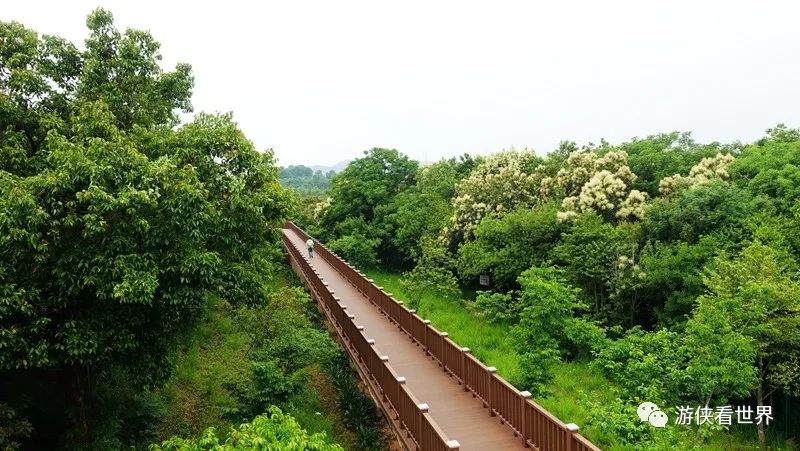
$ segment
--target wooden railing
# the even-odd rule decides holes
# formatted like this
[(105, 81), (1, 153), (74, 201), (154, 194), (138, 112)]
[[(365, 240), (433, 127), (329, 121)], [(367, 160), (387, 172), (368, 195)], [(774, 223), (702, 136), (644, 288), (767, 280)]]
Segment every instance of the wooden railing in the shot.
[[(487, 367), (470, 353), (469, 348), (462, 347), (448, 337), (447, 333), (438, 331), (432, 325), (375, 284), (363, 274), (330, 251), (315, 239), (314, 250), (374, 304), (394, 323), (464, 387), (483, 402), (490, 415), (498, 417), (512, 428), (526, 446), (543, 451), (600, 451), (597, 447), (577, 432), (577, 425), (564, 423), (530, 399), (530, 393), (520, 391), (497, 374), (495, 367)], [(446, 437), (426, 413), (417, 408), (412, 419), (408, 402), (400, 393), (400, 388), (394, 386), (383, 390), (397, 393), (398, 401), (404, 412), (400, 417), (406, 417), (402, 421), (417, 442), (423, 441), (422, 449), (449, 449)], [(284, 242), (292, 257), (308, 264), (303, 254), (284, 237)], [(284, 226), (296, 232), (304, 242), (310, 238), (305, 232), (290, 221)], [(413, 421), (420, 421), (420, 426), (415, 426)], [(386, 384), (392, 384), (387, 375)], [(396, 410), (398, 405), (391, 401)], [(375, 371), (385, 371), (377, 367)], [(388, 362), (382, 362), (389, 368)]]
[[(447, 437), (429, 414), (427, 405), (418, 402), (405, 385), (405, 378), (398, 376), (388, 361), (388, 357), (382, 355), (376, 345), (374, 339), (368, 338), (354, 316), (348, 312), (346, 302), (339, 299), (311, 266), (307, 258), (285, 235), (283, 239), (284, 246), (297, 269), (302, 273), (302, 278), (328, 317), (351, 357), (366, 368), (368, 377), (379, 387), (382, 400), (394, 412), (394, 417), (407, 432), (418, 450), (447, 451), (458, 450), (460, 446), (458, 442)], [(336, 258), (326, 250), (319, 255), (327, 255), (326, 259)], [(365, 291), (370, 289), (364, 285)], [(322, 251), (322, 245), (317, 248)]]

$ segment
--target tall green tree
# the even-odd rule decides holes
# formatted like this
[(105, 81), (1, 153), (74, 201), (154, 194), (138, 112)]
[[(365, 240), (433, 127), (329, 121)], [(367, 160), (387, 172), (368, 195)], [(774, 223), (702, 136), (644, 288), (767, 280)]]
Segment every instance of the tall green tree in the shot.
[(657, 198), (647, 210), (644, 225), (646, 235), (649, 240), (666, 242), (671, 241), (682, 241), (692, 244), (697, 243), (701, 237), (712, 233), (725, 232), (731, 241), (741, 240), (736, 236), (742, 230), (744, 221), (758, 209), (759, 203), (749, 191), (742, 189), (731, 183), (718, 181), (710, 184), (682, 191), (673, 199)]
[(606, 222), (598, 215), (591, 213), (579, 215), (568, 230), (564, 232), (559, 243), (553, 248), (552, 255), (556, 263), (561, 266), (569, 280), (576, 286), (580, 288), (591, 301), (594, 312), (608, 319), (613, 318), (620, 313), (620, 306), (610, 303), (621, 258), (629, 258), (636, 252), (635, 229), (622, 225), (615, 226)]
[(800, 196), (800, 129), (793, 129), (779, 125), (767, 131), (767, 136), (752, 145), (746, 146), (739, 157), (731, 164), (731, 174), (733, 182), (739, 186), (747, 188), (751, 193), (769, 196), (783, 215), (796, 208), (797, 200)]
[(603, 334), (590, 323), (580, 317), (580, 310), (584, 309), (579, 300), (577, 290), (569, 285), (558, 270), (552, 267), (533, 267), (519, 275), (519, 283), (521, 287), (515, 310), (519, 311), (518, 323), (511, 329), (511, 336), (520, 354), (520, 365), (523, 371), (522, 382), (529, 391), (540, 395), (545, 392), (545, 387), (552, 377), (552, 370), (559, 361), (580, 346), (591, 346), (587, 337), (598, 339)]
[(125, 368), (138, 386), (152, 385), (169, 372), (164, 359), (176, 334), (192, 324), (210, 293), (245, 302), (263, 294), (263, 284), (255, 265), (267, 262), (278, 241), (275, 229), (290, 209), (289, 196), (280, 186), (271, 153), (257, 152), (229, 116), (200, 115), (191, 123), (176, 130), (177, 110), (188, 110), (193, 77), (185, 64), (168, 73), (160, 70), (158, 44), (147, 32), (115, 29), (111, 14), (99, 8), (88, 17), (89, 36), (84, 52), (60, 38), (42, 37), (16, 23), (0, 23), (0, 145), (0, 281), (0, 371), (7, 375), (50, 374), (62, 383), (72, 409), (68, 416), (76, 433), (75, 446), (89, 447), (92, 437), (88, 419), (89, 393), (97, 376), (112, 367)]
[(483, 273), (491, 276), (492, 286), (497, 289), (511, 289), (517, 287), (517, 279), (523, 271), (533, 266), (542, 266), (549, 262), (551, 251), (558, 242), (562, 232), (567, 229), (567, 224), (557, 219), (556, 214), (559, 207), (556, 203), (551, 202), (534, 208), (520, 208), (500, 218), (486, 218), (476, 227), (474, 240), (464, 243), (458, 250), (458, 268), (461, 278), (474, 279)]
[(396, 253), (403, 265), (407, 266), (422, 256), (422, 241), (432, 236), (436, 236), (446, 223), (452, 213), (451, 202), (457, 183), (466, 176), (475, 164), (474, 160), (468, 156), (462, 156), (458, 160), (454, 158), (443, 160), (420, 168), (415, 186), (395, 196), (389, 204), (379, 206), (377, 211), (380, 218), (379, 227), (389, 246), (385, 246), (384, 253)]
[(362, 217), (369, 223), (375, 218), (375, 211), (378, 206), (389, 202), (394, 196), (407, 189), (415, 183), (418, 163), (394, 149), (374, 148), (364, 152), (364, 157), (353, 160), (343, 171), (334, 176), (330, 191), (331, 205), (325, 213), (322, 223), (332, 229), (337, 222), (349, 217)]
[[(708, 269), (705, 280), (709, 293), (701, 297), (690, 323), (717, 324), (713, 331), (718, 334), (740, 335), (748, 340), (755, 349), (753, 359), (738, 363), (753, 368), (756, 375), (755, 386), (750, 387), (758, 405), (767, 405), (770, 394), (779, 389), (794, 395), (800, 394), (800, 287), (797, 264), (784, 253), (757, 242), (745, 248), (735, 259), (718, 258)], [(761, 422), (758, 426), (758, 434), (762, 449), (766, 449), (765, 425)]]

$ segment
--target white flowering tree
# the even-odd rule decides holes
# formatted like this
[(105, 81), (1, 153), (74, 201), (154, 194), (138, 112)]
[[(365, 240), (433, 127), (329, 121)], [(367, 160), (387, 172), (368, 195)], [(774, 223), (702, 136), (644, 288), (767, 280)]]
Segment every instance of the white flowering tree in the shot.
[(648, 194), (630, 188), (637, 177), (629, 168), (627, 152), (622, 151), (611, 151), (601, 156), (594, 152), (573, 152), (567, 159), (564, 167), (553, 177), (546, 177), (541, 182), (541, 186), (549, 193), (559, 191), (565, 195), (562, 204), (562, 210), (558, 214), (559, 219), (566, 220), (585, 212), (594, 212), (608, 218), (613, 217), (621, 219), (638, 219), (642, 217)]
[(443, 238), (450, 244), (463, 242), (470, 239), (475, 229), (482, 219), (487, 216), (498, 217), (520, 206), (533, 206), (540, 200), (540, 176), (536, 169), (541, 160), (530, 150), (518, 151), (512, 150), (498, 153), (488, 158), (456, 186), (456, 194), (453, 200), (453, 214), (448, 224), (443, 231)]
[(716, 156), (702, 159), (698, 164), (692, 167), (688, 176), (684, 176), (677, 174), (662, 179), (659, 184), (659, 190), (661, 194), (668, 197), (676, 194), (684, 189), (705, 185), (717, 180), (726, 180), (730, 179), (729, 168), (734, 159), (733, 155), (718, 153)]

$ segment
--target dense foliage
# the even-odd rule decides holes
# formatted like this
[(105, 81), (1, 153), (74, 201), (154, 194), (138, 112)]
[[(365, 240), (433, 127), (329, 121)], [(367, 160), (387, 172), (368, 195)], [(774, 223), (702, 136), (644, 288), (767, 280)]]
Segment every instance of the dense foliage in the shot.
[[(271, 407), (304, 414), (317, 392), (310, 387), (312, 375), (339, 367), (339, 352), (310, 310), (310, 299), (298, 288), (279, 288), (283, 277), (278, 228), (294, 209), (296, 196), (280, 185), (272, 151), (258, 152), (228, 114), (197, 114), (190, 123), (180, 123), (179, 112), (189, 112), (193, 79), (188, 64), (165, 73), (160, 66), (159, 44), (144, 30), (117, 31), (110, 13), (100, 8), (87, 17), (89, 33), (84, 50), (59, 37), (41, 36), (17, 23), (0, 23), (0, 381), (0, 447), (4, 449), (140, 449), (175, 434), (189, 438), (211, 424), (244, 424), (224, 438), (210, 430), (198, 439), (169, 439), (156, 449), (341, 449), (319, 435), (307, 435), (292, 418)], [(374, 406), (363, 410), (359, 419), (372, 418), (363, 431), (364, 442), (380, 443)], [(355, 385), (352, 374), (344, 373), (332, 384), (345, 390)], [(203, 353), (204, 362), (194, 362), (197, 353)]]
[[(657, 436), (624, 414), (645, 399), (671, 407), (681, 405), (772, 404), (785, 431), (795, 426), (775, 400), (785, 398), (796, 407), (800, 376), (800, 304), (798, 264), (800, 257), (800, 131), (779, 124), (753, 144), (697, 144), (688, 133), (660, 134), (615, 145), (604, 142), (582, 146), (566, 141), (542, 159), (530, 151), (505, 151), (489, 157), (441, 161), (407, 173), (404, 184), (361, 176), (364, 167), (381, 167), (381, 158), (370, 155), (339, 175), (333, 184), (380, 196), (345, 195), (341, 189), (320, 205), (326, 214), (306, 222), (359, 264), (407, 270), (400, 285), (413, 306), (433, 290), (446, 300), (461, 287), (476, 287), (480, 276), (489, 276), (490, 290), (479, 293), (475, 303), (464, 307), (509, 330), (522, 373), (514, 382), (544, 397), (555, 367), (565, 361), (587, 361), (618, 390), (618, 400), (604, 407), (589, 399), (597, 413), (588, 419), (593, 427), (623, 446), (682, 447), (682, 431)], [(765, 447), (767, 435), (763, 424), (748, 430)], [(701, 442), (720, 429), (695, 427)], [(392, 157), (411, 170), (405, 158), (393, 152)]]
[(176, 437), (150, 448), (153, 451), (198, 451), (207, 450), (212, 451), (257, 450), (304, 451), (338, 451), (343, 449), (339, 446), (326, 443), (324, 435), (318, 434), (308, 435), (293, 418), (284, 414), (277, 408), (273, 407), (269, 411), (269, 415), (260, 415), (254, 418), (251, 422), (242, 424), (238, 429), (231, 430), (224, 439), (217, 436), (216, 431), (212, 428), (207, 429), (199, 439), (184, 439)]

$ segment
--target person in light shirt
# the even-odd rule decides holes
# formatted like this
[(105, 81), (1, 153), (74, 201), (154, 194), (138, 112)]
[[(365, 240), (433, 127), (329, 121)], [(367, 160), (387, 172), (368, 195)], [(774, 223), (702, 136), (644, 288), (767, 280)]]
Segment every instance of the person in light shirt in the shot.
[(306, 241), (306, 245), (308, 250), (308, 254), (310, 258), (313, 258), (313, 247), (314, 243), (312, 239), (310, 238)]

